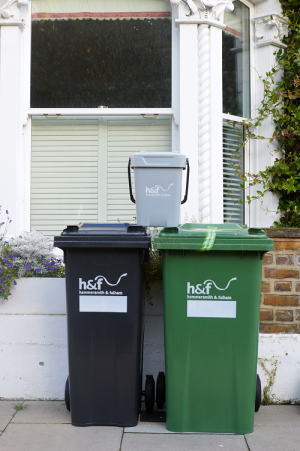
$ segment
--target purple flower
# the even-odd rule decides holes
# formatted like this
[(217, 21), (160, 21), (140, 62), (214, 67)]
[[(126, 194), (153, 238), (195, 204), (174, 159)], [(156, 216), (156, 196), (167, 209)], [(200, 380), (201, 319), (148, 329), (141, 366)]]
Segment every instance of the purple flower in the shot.
[(25, 264), (24, 269), (28, 270), (32, 267), (30, 265), (26, 265)]
[(13, 284), (16, 285), (17, 285), (17, 283), (14, 279)]
[(2, 269), (0, 267), (0, 275), (2, 273)]
[(52, 269), (54, 272), (58, 270), (56, 269), (58, 268), (54, 267)]
[(9, 295), (12, 295), (10, 292)]
[(7, 259), (11, 257), (10, 253), (9, 255), (8, 253), (6, 256)]
[(17, 255), (17, 258), (21, 258), (21, 255)]
[(62, 263), (62, 261), (58, 259), (55, 260), (59, 263)]
[(8, 210), (6, 210), (6, 214), (9, 214)]
[(15, 261), (17, 259), (14, 257), (12, 257), (12, 260)]
[(8, 268), (12, 268), (13, 265), (11, 265), (13, 264), (8, 262), (7, 264)]
[(5, 241), (4, 244), (9, 244), (9, 242)]
[(10, 280), (11, 278), (11, 276), (7, 276), (7, 279)]
[(41, 271), (41, 269), (35, 269), (36, 274), (37, 273), (40, 273)]
[(1, 279), (0, 277), (0, 284), (5, 281), (5, 279)]

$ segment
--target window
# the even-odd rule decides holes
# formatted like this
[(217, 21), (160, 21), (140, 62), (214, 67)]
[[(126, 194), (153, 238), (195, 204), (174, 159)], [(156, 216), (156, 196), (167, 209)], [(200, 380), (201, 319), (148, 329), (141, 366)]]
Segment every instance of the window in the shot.
[(31, 108), (97, 108), (101, 106), (112, 108), (171, 108), (171, 8), (169, 0), (62, 0), (58, 2), (49, 0), (32, 0)]
[(245, 215), (244, 192), (239, 186), (242, 182), (241, 178), (235, 175), (233, 163), (239, 163), (242, 172), (245, 170), (245, 149), (241, 149), (237, 158), (236, 150), (243, 139), (244, 128), (242, 124), (238, 124), (234, 127), (230, 125), (230, 121), (239, 121), (250, 117), (250, 11), (248, 7), (239, 0), (235, 0), (234, 5), (234, 11), (224, 14), (224, 22), (226, 26), (222, 33), (223, 43), (222, 63), (223, 67), (223, 179), (223, 190), (224, 196), (223, 201), (224, 209), (223, 216), (224, 222), (240, 223), (245, 224)]
[(241, 181), (240, 177), (236, 176), (233, 164), (238, 164), (244, 170), (244, 156), (242, 151), (241, 154), (235, 152), (243, 138), (243, 126), (238, 124), (234, 127), (224, 120), (223, 125), (223, 182), (224, 222), (244, 224), (245, 221), (243, 204), (239, 202), (244, 200), (243, 192), (240, 187)]
[(249, 8), (241, 2), (237, 0), (234, 3), (234, 11), (224, 14), (224, 23), (227, 25), (223, 33), (223, 113), (246, 118), (250, 117), (250, 24)]
[(139, 151), (171, 151), (171, 6), (169, 0), (32, 0), (31, 110), (32, 115), (31, 198), (31, 228), (50, 236), (60, 233), (67, 225), (82, 222), (135, 222), (135, 206), (130, 202), (127, 178), (128, 157)]

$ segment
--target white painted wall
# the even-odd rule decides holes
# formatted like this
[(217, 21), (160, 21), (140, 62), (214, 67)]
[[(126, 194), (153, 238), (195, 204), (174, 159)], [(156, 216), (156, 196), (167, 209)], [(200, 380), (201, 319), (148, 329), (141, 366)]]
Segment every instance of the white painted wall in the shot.
[[(9, 399), (64, 399), (64, 384), (68, 373), (67, 356), (66, 310), (65, 303), (65, 284), (64, 279), (28, 279), (20, 279), (10, 300), (0, 303), (0, 398)], [(268, 376), (261, 363), (272, 373), (277, 359), (277, 368), (274, 385), (270, 391), (270, 397), (275, 402), (300, 402), (300, 336), (285, 334), (260, 334), (258, 355), (259, 356), (258, 373), (262, 379), (262, 388), (268, 384)], [(145, 332), (143, 378), (148, 374), (152, 374), (156, 380), (157, 374), (165, 369), (163, 325), (163, 301), (162, 290), (159, 285), (154, 285), (152, 292), (152, 306), (147, 300), (145, 307)]]
[[(268, 371), (275, 376), (274, 384), (270, 390), (270, 397), (273, 402), (285, 402), (300, 403), (300, 335), (296, 334), (260, 334), (258, 354), (258, 373), (261, 378), (263, 388), (268, 384), (269, 376), (262, 367), (264, 365)], [(275, 363), (277, 359), (277, 369), (275, 372)]]
[[(0, 398), (51, 399), (64, 399), (64, 387), (68, 371), (65, 279), (41, 278), (24, 278), (17, 281), (18, 285), (12, 290), (12, 295), (8, 301), (0, 301)], [(153, 306), (146, 301), (145, 309), (144, 378), (146, 374), (153, 374), (156, 380), (159, 371), (164, 371), (163, 309), (162, 291), (158, 286), (153, 289)]]

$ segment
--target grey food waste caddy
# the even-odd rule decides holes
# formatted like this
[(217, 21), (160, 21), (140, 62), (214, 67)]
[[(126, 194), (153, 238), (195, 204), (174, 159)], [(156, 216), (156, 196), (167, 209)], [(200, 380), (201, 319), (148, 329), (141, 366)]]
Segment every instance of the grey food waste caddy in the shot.
[(69, 376), (66, 383), (65, 392), (66, 407), (71, 411), (72, 424), (76, 426), (104, 425), (133, 426), (137, 424), (141, 401), (142, 343), (143, 274), (142, 263), (147, 258), (150, 240), (144, 228), (127, 224), (80, 224), (80, 226), (68, 226), (61, 235), (54, 238), (54, 246), (63, 249), (66, 268), (66, 286)]
[[(178, 153), (168, 152), (141, 152), (134, 155), (129, 159), (128, 168), (128, 175), (131, 201), (136, 204), (137, 220), (137, 224), (147, 227), (152, 226), (171, 227), (175, 227), (179, 226), (180, 205), (186, 202), (188, 194), (189, 176), (189, 164), (184, 155)], [(187, 166), (186, 187), (186, 191), (183, 201), (181, 201), (182, 172)], [(134, 168), (135, 182), (135, 190), (136, 200), (134, 199), (132, 191), (131, 174), (130, 167)]]

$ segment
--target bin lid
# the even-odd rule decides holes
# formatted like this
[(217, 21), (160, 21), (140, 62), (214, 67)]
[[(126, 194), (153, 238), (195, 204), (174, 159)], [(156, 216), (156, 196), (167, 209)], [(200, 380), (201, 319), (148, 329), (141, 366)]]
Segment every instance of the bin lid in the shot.
[(207, 251), (210, 250), (217, 251), (221, 250), (236, 251), (273, 251), (273, 240), (267, 237), (266, 233), (262, 230), (258, 228), (249, 228), (245, 225), (227, 223), (225, 224), (203, 224), (187, 223), (178, 227), (168, 228), (164, 228), (160, 233), (158, 237), (154, 239), (154, 248), (158, 249)]
[(179, 153), (171, 152), (148, 152), (142, 151), (142, 152), (135, 154), (131, 157), (131, 168), (147, 168), (151, 167), (162, 168), (186, 168), (186, 160), (185, 156)]
[(67, 226), (59, 236), (54, 237), (54, 247), (62, 248), (83, 248), (87, 247), (108, 248), (149, 248), (151, 244), (151, 238), (147, 234), (147, 229), (144, 227), (135, 225), (131, 225), (128, 223), (115, 223), (117, 224), (105, 223), (100, 224), (94, 223), (82, 223), (77, 226)]

